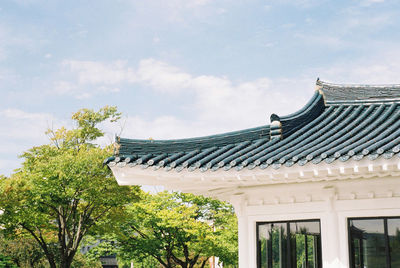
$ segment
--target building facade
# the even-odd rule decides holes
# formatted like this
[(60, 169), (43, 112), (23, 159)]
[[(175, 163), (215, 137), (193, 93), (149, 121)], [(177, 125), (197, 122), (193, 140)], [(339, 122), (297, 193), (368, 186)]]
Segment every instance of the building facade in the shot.
[(230, 202), (234, 205), (239, 224), (239, 267), (244, 268), (295, 267), (400, 267), (400, 85), (373, 86), (369, 85), (336, 85), (317, 80), (315, 94), (304, 108), (288, 116), (271, 115), (271, 125), (206, 137), (176, 140), (139, 140), (118, 138), (119, 147), (115, 155), (106, 161), (120, 185), (162, 185), (169, 189), (215, 197)]

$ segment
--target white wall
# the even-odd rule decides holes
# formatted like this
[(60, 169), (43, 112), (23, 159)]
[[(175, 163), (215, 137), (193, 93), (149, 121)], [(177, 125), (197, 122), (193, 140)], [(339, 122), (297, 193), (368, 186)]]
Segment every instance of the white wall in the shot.
[(386, 177), (376, 178), (323, 182), (313, 182), (276, 185), (267, 185), (263, 187), (242, 187), (240, 195), (232, 196), (230, 200), (235, 207), (239, 222), (239, 268), (256, 268), (256, 223), (261, 222), (312, 219), (319, 219), (321, 223), (321, 237), (323, 268), (349, 268), (347, 221), (348, 217), (367, 217), (400, 216), (400, 177)]

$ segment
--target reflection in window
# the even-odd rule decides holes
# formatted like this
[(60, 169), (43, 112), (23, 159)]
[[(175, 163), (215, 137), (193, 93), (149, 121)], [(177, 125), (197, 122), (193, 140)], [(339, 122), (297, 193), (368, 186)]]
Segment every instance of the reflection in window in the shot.
[(400, 218), (375, 218), (373, 219), (349, 219), (350, 251), (350, 255), (351, 267), (356, 268), (392, 267), (400, 267)]
[(399, 218), (395, 219), (393, 218), (387, 220), (388, 230), (389, 241), (390, 253), (391, 263), (392, 267), (400, 267), (400, 220)]
[(258, 228), (258, 267), (263, 268), (289, 268), (293, 267), (306, 268), (317, 268), (322, 267), (321, 256), (320, 229), (319, 221), (298, 221), (296, 222), (287, 222), (261, 223), (257, 224)]

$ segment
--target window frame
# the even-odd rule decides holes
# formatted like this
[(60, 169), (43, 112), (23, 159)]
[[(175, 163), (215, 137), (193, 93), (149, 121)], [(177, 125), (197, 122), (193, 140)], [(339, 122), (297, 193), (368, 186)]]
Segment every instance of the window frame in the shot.
[[(378, 216), (376, 217), (351, 217), (347, 218), (347, 226), (348, 240), (348, 244), (349, 264), (350, 268), (355, 268), (355, 264), (353, 263), (354, 255), (354, 250), (352, 240), (352, 234), (350, 228), (350, 222), (356, 220), (383, 220), (384, 228), (385, 249), (386, 265), (387, 268), (391, 268), (390, 244), (390, 239), (388, 233), (388, 220), (393, 219), (400, 219), (400, 216)], [(362, 242), (359, 244), (362, 245)]]
[[(322, 267), (322, 244), (321, 219), (317, 218), (312, 219), (291, 220), (273, 221), (268, 221), (256, 222), (256, 248), (257, 268), (261, 268), (261, 246), (259, 242), (259, 227), (260, 225), (271, 224), (282, 224), (282, 223), (286, 224), (286, 226), (288, 234), (290, 234), (290, 223), (295, 223), (314, 222), (318, 222), (319, 228), (319, 241), (317, 251), (318, 249), (317, 257), (318, 255), (318, 268)], [(292, 267), (292, 246), (291, 247), (292, 240), (288, 238), (286, 247), (288, 259), (287, 258), (288, 264), (287, 262), (288, 267)]]

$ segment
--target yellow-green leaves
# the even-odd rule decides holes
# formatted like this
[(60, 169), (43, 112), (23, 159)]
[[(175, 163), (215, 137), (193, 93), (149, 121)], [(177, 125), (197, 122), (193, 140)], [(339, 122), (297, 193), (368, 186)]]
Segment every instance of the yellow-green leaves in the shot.
[(189, 194), (161, 192), (155, 195), (142, 194), (142, 200), (129, 206), (128, 216), (121, 228), (118, 236), (119, 244), (121, 248), (121, 254), (127, 258), (139, 259), (151, 256), (156, 259), (165, 267), (194, 267), (196, 263), (200, 265), (212, 256), (218, 256), (227, 264), (235, 264), (237, 260), (237, 227), (236, 218), (230, 205), (213, 199)]
[(117, 113), (117, 108), (114, 106), (106, 106), (102, 108), (97, 112), (92, 111), (94, 110), (88, 109), (82, 109), (72, 115), (72, 119), (76, 121), (77, 127), (75, 135), (78, 137), (80, 142), (89, 142), (94, 140), (99, 137), (103, 136), (103, 132), (95, 126), (109, 119), (111, 122), (115, 122), (120, 119), (121, 113)]
[[(56, 262), (61, 267), (65, 268), (70, 266), (81, 241), (84, 236), (89, 233), (100, 233), (120, 219), (119, 215), (123, 214), (125, 205), (137, 201), (138, 188), (119, 186), (113, 177), (110, 170), (102, 164), (105, 159), (110, 156), (111, 152), (110, 148), (101, 148), (90, 143), (104, 134), (97, 126), (106, 120), (116, 121), (120, 116), (115, 107), (104, 107), (97, 112), (87, 109), (82, 109), (73, 115), (73, 119), (76, 123), (76, 129), (69, 130), (63, 127), (57, 130), (47, 132), (51, 137), (51, 144), (33, 147), (22, 155), (23, 161), (22, 167), (9, 178), (0, 178), (0, 210), (5, 211), (0, 217), (0, 226), (4, 228), (4, 232), (17, 235), (30, 235), (43, 249), (51, 267), (56, 267)], [(49, 249), (55, 244), (58, 249), (57, 254)]]

